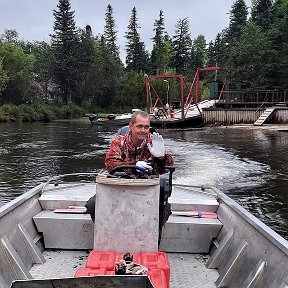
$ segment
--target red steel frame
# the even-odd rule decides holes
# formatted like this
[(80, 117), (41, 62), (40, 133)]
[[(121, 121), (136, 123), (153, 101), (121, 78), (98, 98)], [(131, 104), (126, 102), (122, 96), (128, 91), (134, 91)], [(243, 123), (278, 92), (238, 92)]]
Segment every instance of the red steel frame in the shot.
[(165, 74), (161, 74), (163, 75), (159, 75), (145, 76), (146, 90), (146, 95), (147, 111), (150, 112), (150, 107), (152, 106), (150, 102), (150, 90), (151, 88), (154, 93), (156, 98), (153, 108), (155, 108), (158, 103), (164, 108), (165, 107), (162, 101), (157, 92), (153, 86), (150, 80), (153, 79), (168, 79), (175, 78), (180, 80), (180, 95), (181, 109), (182, 113), (181, 117), (184, 118), (184, 76), (180, 74), (181, 75)]
[[(194, 78), (189, 90), (185, 103), (184, 102), (184, 83), (187, 88), (188, 84), (185, 78), (182, 74), (177, 75), (169, 74), (153, 75), (151, 76), (145, 75), (146, 95), (147, 111), (150, 112), (150, 107), (152, 106), (150, 102), (150, 94), (152, 90), (156, 98), (154, 103), (153, 108), (154, 109), (158, 103), (164, 108), (165, 107), (162, 101), (157, 92), (153, 86), (150, 80), (153, 79), (168, 79), (175, 78), (180, 80), (180, 93), (181, 113), (181, 117), (183, 120), (186, 116), (193, 101), (198, 108), (197, 104), (199, 101), (199, 91), (200, 71), (215, 71), (221, 68), (216, 66), (214, 67), (197, 68)], [(195, 100), (193, 94), (193, 88), (195, 84)], [(185, 107), (185, 112), (184, 110)]]

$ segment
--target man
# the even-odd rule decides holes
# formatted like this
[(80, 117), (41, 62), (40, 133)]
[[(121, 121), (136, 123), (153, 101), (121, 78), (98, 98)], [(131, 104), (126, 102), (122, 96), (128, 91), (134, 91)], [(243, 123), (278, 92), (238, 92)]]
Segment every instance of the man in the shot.
[(138, 111), (133, 113), (129, 126), (129, 133), (125, 135), (118, 135), (112, 142), (109, 150), (106, 155), (105, 162), (106, 169), (110, 172), (114, 168), (121, 165), (134, 165), (138, 166), (144, 170), (148, 171), (152, 174), (161, 174), (165, 173), (165, 166), (173, 166), (173, 157), (165, 151), (164, 142), (162, 136), (157, 133), (150, 134), (150, 119), (149, 114), (143, 111)]
[[(155, 132), (151, 135), (150, 132), (150, 119), (149, 114), (143, 111), (138, 111), (133, 113), (129, 126), (129, 130), (128, 134), (120, 135), (117, 136), (112, 140), (110, 148), (106, 155), (105, 164), (107, 170), (109, 173), (112, 169), (121, 165), (135, 165), (141, 168), (143, 172), (145, 171), (151, 174), (155, 174), (156, 175), (165, 173), (165, 166), (173, 166), (173, 157), (165, 151), (164, 142), (162, 136)], [(161, 235), (162, 228), (171, 213), (170, 205), (167, 200), (169, 196), (165, 195), (164, 186), (162, 190), (160, 187), (159, 220), (159, 235)], [(93, 222), (95, 219), (95, 196), (91, 198), (85, 206), (87, 207), (87, 212), (91, 215)]]
[[(150, 133), (150, 118), (149, 114), (143, 111), (138, 111), (133, 113), (129, 126), (129, 130), (128, 134), (116, 136), (112, 142), (109, 150), (106, 155), (105, 162), (106, 169), (110, 172), (114, 168), (121, 165), (135, 165), (141, 168), (150, 174), (158, 175), (167, 172), (164, 166), (173, 166), (173, 159), (171, 155), (166, 152), (162, 136), (155, 132)], [(165, 191), (166, 181), (162, 182), (160, 178), (160, 190), (159, 213), (159, 244), (161, 237), (162, 229), (170, 214), (171, 216), (171, 207), (168, 201), (171, 191)]]

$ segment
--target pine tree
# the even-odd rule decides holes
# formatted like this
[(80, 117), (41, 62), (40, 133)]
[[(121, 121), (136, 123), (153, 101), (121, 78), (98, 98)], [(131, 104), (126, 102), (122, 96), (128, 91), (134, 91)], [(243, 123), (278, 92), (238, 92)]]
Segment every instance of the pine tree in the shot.
[(74, 18), (74, 11), (71, 11), (71, 8), (69, 0), (59, 0), (57, 7), (59, 11), (53, 10), (53, 14), (55, 18), (54, 27), (53, 26), (55, 35), (51, 35), (52, 41), (52, 46), (54, 53), (55, 60), (54, 79), (58, 85), (60, 89), (63, 99), (65, 103), (70, 103), (72, 99), (72, 94), (75, 89), (75, 85), (77, 77), (77, 72), (78, 68), (77, 63), (77, 54), (78, 42), (77, 35)]
[(188, 18), (186, 18), (178, 20), (175, 26), (175, 35), (174, 35), (172, 40), (173, 50), (173, 65), (176, 70), (177, 75), (178, 74), (184, 74), (188, 73), (191, 69), (188, 66), (191, 50), (191, 43), (192, 43), (189, 30), (189, 22)]
[(132, 10), (131, 17), (127, 28), (128, 30), (125, 36), (127, 40), (126, 49), (126, 69), (129, 70), (133, 70), (139, 72), (141, 71), (144, 72), (148, 71), (148, 54), (145, 50), (145, 46), (144, 42), (140, 41), (140, 36), (137, 29), (141, 28), (137, 22), (138, 21), (137, 14), (135, 6)]
[(119, 31), (116, 31), (115, 21), (113, 15), (113, 10), (110, 4), (107, 7), (105, 17), (104, 35), (104, 39), (106, 44), (108, 48), (114, 56), (119, 57), (119, 48), (116, 43), (117, 43), (117, 32)]
[(164, 34), (165, 30), (164, 25), (164, 19), (163, 12), (161, 9), (159, 15), (159, 20), (155, 20), (154, 27), (156, 27), (152, 30), (155, 31), (155, 35), (152, 39), (153, 43), (153, 48), (151, 52), (150, 65), (152, 74), (160, 74), (164, 73), (165, 68), (169, 67), (165, 67), (164, 58), (165, 57), (164, 52), (165, 54), (164, 47)]
[(254, 23), (259, 26), (264, 30), (269, 28), (271, 24), (271, 20), (272, 4), (272, 0), (255, 0), (253, 3), (253, 5), (251, 13), (251, 18)]

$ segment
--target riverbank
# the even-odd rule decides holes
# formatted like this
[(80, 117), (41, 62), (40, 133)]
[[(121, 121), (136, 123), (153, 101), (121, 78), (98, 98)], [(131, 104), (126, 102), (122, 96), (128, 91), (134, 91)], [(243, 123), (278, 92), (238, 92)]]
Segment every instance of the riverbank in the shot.
[[(284, 132), (288, 132), (288, 124), (264, 124), (260, 126), (256, 126), (252, 124), (233, 124), (235, 125), (230, 125), (226, 126), (222, 125), (216, 126), (204, 126), (203, 128), (207, 127), (211, 127), (225, 129), (236, 129), (265, 130), (275, 131)], [(55, 122), (70, 122), (87, 123), (87, 125), (91, 125), (91, 123), (89, 119), (89, 117), (85, 116), (84, 117), (69, 119), (56, 119), (52, 121)]]
[(51, 121), (56, 122), (63, 122), (65, 123), (70, 122), (85, 123), (83, 124), (88, 123), (86, 124), (91, 125), (91, 123), (89, 119), (90, 118), (85, 116), (83, 117), (76, 118), (66, 119), (55, 119)]
[(23, 104), (19, 105), (7, 104), (0, 106), (0, 122), (48, 122), (57, 119), (67, 119), (78, 118), (86, 113), (86, 109), (82, 107), (75, 104), (64, 105), (60, 104), (49, 104), (37, 103), (35, 104)]

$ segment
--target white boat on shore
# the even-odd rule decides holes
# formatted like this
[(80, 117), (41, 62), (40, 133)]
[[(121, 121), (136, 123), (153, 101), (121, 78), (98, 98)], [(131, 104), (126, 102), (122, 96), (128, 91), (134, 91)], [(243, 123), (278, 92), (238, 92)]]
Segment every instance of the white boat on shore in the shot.
[[(16, 288), (27, 287), (100, 287), (173, 287), (195, 287), (288, 288), (288, 242), (222, 192), (212, 187), (199, 187), (175, 184), (169, 201), (172, 213), (162, 229), (160, 244), (158, 246), (160, 183), (166, 193), (170, 182), (156, 179), (135, 179), (109, 178), (99, 175), (95, 179), (96, 173), (68, 174), (69, 178), (81, 176), (92, 177), (92, 181), (59, 182), (68, 175), (56, 177), (28, 191), (0, 208), (0, 288), (7, 288), (11, 285)], [(90, 271), (91, 267), (87, 267), (88, 250), (105, 252), (123, 254), (128, 251), (135, 255), (143, 253), (164, 253), (169, 259), (169, 273), (160, 265), (157, 269), (159, 276), (148, 271), (148, 276), (115, 276), (106, 269), (85, 275), (95, 277), (80, 277), (78, 272), (81, 267)], [(81, 213), (82, 208), (95, 193), (96, 197), (95, 223), (89, 214)], [(148, 263), (141, 262), (144, 266)]]

